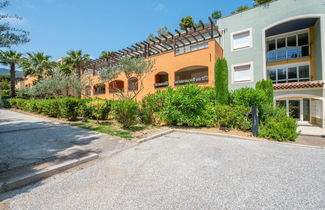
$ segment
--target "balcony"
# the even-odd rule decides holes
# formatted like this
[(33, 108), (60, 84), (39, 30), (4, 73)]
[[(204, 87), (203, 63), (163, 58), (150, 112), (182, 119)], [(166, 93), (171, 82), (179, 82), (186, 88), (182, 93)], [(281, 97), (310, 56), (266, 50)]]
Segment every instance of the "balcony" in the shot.
[(287, 47), (274, 50), (267, 52), (267, 62), (274, 62), (279, 61), (290, 60), (299, 58), (308, 57), (309, 55), (309, 46), (304, 46), (300, 47)]
[(177, 85), (184, 85), (190, 83), (207, 83), (208, 81), (208, 67), (204, 66), (194, 66), (192, 67), (188, 67), (179, 71), (175, 72), (175, 80), (174, 84)]

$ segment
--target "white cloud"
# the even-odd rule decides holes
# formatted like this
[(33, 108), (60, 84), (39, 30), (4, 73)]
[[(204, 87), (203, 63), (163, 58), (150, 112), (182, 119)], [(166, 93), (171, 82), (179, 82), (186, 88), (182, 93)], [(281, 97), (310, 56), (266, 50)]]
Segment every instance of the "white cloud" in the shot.
[(163, 4), (162, 3), (158, 3), (155, 7), (155, 10), (163, 12), (168, 12), (168, 8)]

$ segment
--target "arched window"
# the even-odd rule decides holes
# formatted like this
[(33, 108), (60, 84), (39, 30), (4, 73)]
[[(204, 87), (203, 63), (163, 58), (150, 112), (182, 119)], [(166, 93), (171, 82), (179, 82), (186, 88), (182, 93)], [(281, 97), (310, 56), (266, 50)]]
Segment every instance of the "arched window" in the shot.
[(155, 84), (154, 84), (156, 88), (161, 87), (165, 87), (169, 85), (168, 78), (168, 73), (164, 72), (160, 72), (156, 74), (155, 77)]
[(128, 90), (131, 91), (137, 91), (138, 89), (138, 79), (134, 77), (133, 77), (129, 79), (128, 82)]
[(94, 93), (95, 95), (100, 94), (105, 94), (106, 92), (105, 84), (98, 84), (94, 86)]
[(91, 94), (91, 87), (89, 86), (88, 85), (85, 89), (85, 94), (86, 96), (90, 96)]
[(119, 91), (123, 91), (124, 89), (124, 81), (118, 80), (116, 80), (109, 83), (109, 91), (110, 93), (114, 93)]
[(175, 72), (175, 85), (182, 85), (190, 83), (204, 83), (208, 82), (208, 67), (202, 66), (195, 66), (191, 67), (188, 67)]

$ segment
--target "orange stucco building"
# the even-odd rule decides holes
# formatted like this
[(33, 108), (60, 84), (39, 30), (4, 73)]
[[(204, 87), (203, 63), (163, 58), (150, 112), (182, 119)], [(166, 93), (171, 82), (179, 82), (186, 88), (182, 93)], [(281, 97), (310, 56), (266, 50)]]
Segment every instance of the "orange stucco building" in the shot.
[[(148, 94), (165, 88), (169, 86), (175, 87), (191, 83), (195, 83), (204, 86), (214, 86), (214, 65), (217, 59), (223, 57), (223, 48), (214, 40), (221, 35), (217, 28), (212, 22), (208, 25), (201, 25), (201, 27), (181, 32), (176, 30), (177, 34), (171, 34), (157, 38), (154, 40), (146, 41), (132, 45), (133, 49), (128, 46), (127, 50), (116, 52), (113, 58), (117, 59), (122, 56), (142, 56), (146, 59), (154, 60), (154, 70), (148, 74), (143, 80), (143, 88), (135, 98), (139, 100)], [(110, 99), (118, 99), (122, 90), (126, 94), (140, 88), (138, 78), (134, 77), (128, 80), (122, 73), (117, 78), (110, 82), (102, 82), (97, 74), (101, 67), (109, 64), (111, 58), (108, 59), (99, 59), (85, 66), (82, 76), (90, 81), (90, 85), (88, 85), (83, 93), (84, 97), (94, 97)]]

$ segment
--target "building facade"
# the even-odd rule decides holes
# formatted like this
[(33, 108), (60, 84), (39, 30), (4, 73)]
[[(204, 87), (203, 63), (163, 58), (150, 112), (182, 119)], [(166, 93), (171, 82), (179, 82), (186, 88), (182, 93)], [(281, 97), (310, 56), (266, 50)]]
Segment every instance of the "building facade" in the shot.
[(301, 124), (315, 123), (324, 126), (325, 105), (324, 96), (325, 54), (325, 0), (277, 0), (240, 13), (223, 18), (217, 22), (222, 35), (218, 40), (224, 51), (224, 56), (227, 60), (229, 65), (229, 87), (231, 90), (243, 87), (254, 87), (257, 81), (264, 79), (273, 79), (275, 95), (275, 100), (277, 104), (286, 108), (288, 114), (294, 118)]

